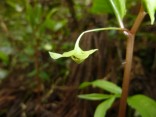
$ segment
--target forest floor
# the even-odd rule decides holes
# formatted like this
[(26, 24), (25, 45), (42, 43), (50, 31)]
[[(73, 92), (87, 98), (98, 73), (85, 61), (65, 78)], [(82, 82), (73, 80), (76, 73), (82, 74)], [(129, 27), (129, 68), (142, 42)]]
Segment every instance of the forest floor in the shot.
[[(56, 112), (57, 112), (58, 107), (57, 106), (61, 103), (65, 103), (66, 107), (62, 106), (63, 109), (66, 110), (73, 108), (74, 108), (74, 104), (73, 107), (67, 107), (68, 103), (72, 103), (70, 102), (75, 100), (70, 99), (63, 102), (64, 101), (60, 99), (61, 92), (70, 92), (69, 90), (59, 91), (51, 91), (54, 89), (44, 89), (44, 91), (49, 91), (47, 92), (37, 91), (31, 88), (28, 84), (31, 84), (32, 81), (28, 80), (25, 78), (15, 78), (11, 77), (9, 78), (8, 78), (2, 82), (1, 81), (0, 92), (0, 117), (58, 117)], [(131, 84), (130, 93), (132, 94), (139, 93), (143, 93), (153, 98), (154, 99), (156, 99), (156, 76), (155, 71), (148, 76), (149, 77), (141, 76), (136, 78), (132, 80)], [(81, 110), (81, 106), (80, 108), (75, 108), (75, 112), (77, 110)], [(111, 117), (116, 116), (109, 114), (111, 115), (107, 117)], [(68, 117), (72, 117), (74, 116), (70, 116)], [(72, 112), (71, 115), (73, 115)]]

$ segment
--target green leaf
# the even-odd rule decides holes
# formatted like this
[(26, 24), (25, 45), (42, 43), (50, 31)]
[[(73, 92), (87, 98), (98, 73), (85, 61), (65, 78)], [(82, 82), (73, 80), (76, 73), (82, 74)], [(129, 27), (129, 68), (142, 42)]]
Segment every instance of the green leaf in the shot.
[(46, 16), (44, 21), (43, 22), (42, 24), (41, 22), (40, 29), (41, 32), (45, 31), (45, 28), (49, 28), (49, 29), (53, 30), (53, 28), (56, 22), (54, 22), (52, 21), (52, 17), (54, 14), (55, 13), (59, 10), (55, 8), (51, 8), (53, 9), (49, 11)]
[(156, 101), (155, 101), (148, 97), (143, 95), (136, 95), (128, 98), (128, 104), (133, 108), (137, 110), (135, 111), (138, 111), (141, 115), (143, 117), (156, 117)]
[(17, 3), (17, 2), (10, 0), (6, 0), (6, 3), (17, 11), (20, 12), (23, 10), (22, 6)]
[(108, 13), (113, 13), (113, 10), (109, 1), (110, 0), (94, 0), (93, 3), (92, 9), (91, 9), (93, 13), (101, 13), (99, 14)]
[(8, 63), (9, 62), (9, 58), (7, 54), (1, 51), (0, 52), (0, 61), (1, 59), (4, 63)]
[(28, 21), (31, 25), (32, 26), (34, 22), (32, 15), (33, 17), (33, 9), (28, 0), (25, 0), (26, 10), (26, 17)]
[(82, 89), (87, 87), (93, 84), (90, 82), (84, 82), (80, 84), (79, 88)]
[(156, 0), (143, 0), (144, 5), (149, 15), (151, 20), (151, 24), (153, 24), (155, 20), (155, 16), (156, 6)]
[(99, 104), (96, 109), (94, 115), (94, 117), (105, 117), (106, 113), (106, 111), (110, 108), (113, 103), (115, 99), (115, 97), (111, 97), (111, 98)]
[(39, 78), (40, 76), (41, 80), (46, 81), (50, 81), (50, 77), (48, 73), (44, 71), (42, 71), (39, 73)]
[(61, 29), (67, 24), (67, 20), (66, 19), (58, 20), (55, 19), (54, 20), (53, 15), (58, 11), (60, 10), (56, 8), (52, 8), (47, 14), (45, 19), (41, 25), (40, 28), (41, 26), (41, 31), (45, 30), (47, 28), (51, 30), (56, 32), (57, 31)]
[(26, 8), (26, 16), (28, 21), (31, 25), (33, 27), (38, 24), (40, 24), (40, 21), (43, 19), (41, 18), (42, 12), (42, 7), (40, 3), (34, 2), (36, 3), (32, 6), (29, 2), (28, 0), (25, 0)]
[[(124, 0), (112, 0), (116, 6), (118, 12), (121, 18), (123, 18), (125, 16), (126, 12), (126, 1)], [(114, 7), (113, 9), (115, 10)], [(115, 12), (115, 11), (114, 10), (114, 12)]]
[(33, 14), (32, 18), (34, 19), (34, 23), (37, 24), (39, 24), (42, 18), (41, 19), (42, 13), (42, 7), (40, 3), (36, 3), (33, 10)]
[(67, 24), (66, 20), (63, 20), (59, 21), (53, 20), (49, 18), (45, 20), (43, 25), (42, 28), (47, 28), (53, 31), (57, 31), (60, 30), (64, 25), (65, 27), (66, 22)]
[(95, 13), (114, 13), (121, 27), (123, 28), (123, 24), (121, 18), (122, 20), (125, 15), (126, 11), (126, 9), (125, 0), (95, 0), (93, 1), (92, 12)]
[(116, 94), (121, 94), (122, 91), (120, 87), (113, 83), (105, 80), (96, 80), (92, 82), (92, 85), (96, 87), (98, 87), (109, 92)]
[(88, 100), (100, 100), (107, 99), (111, 97), (112, 97), (112, 95), (102, 94), (97, 93), (94, 93), (90, 94), (82, 94), (77, 97)]

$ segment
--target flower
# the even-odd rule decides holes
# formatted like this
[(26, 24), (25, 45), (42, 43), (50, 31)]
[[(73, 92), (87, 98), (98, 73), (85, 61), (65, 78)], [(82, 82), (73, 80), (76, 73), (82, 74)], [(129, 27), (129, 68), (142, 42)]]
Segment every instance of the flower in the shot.
[(85, 59), (89, 57), (89, 55), (93, 54), (94, 52), (98, 50), (99, 49), (94, 49), (86, 51), (84, 51), (79, 47), (79, 43), (82, 36), (82, 35), (86, 33), (99, 31), (106, 30), (125, 30), (127, 29), (112, 27), (108, 27), (106, 28), (101, 28), (88, 30), (81, 33), (76, 42), (75, 45), (74, 49), (68, 52), (65, 52), (62, 54), (57, 53), (53, 52), (49, 52), (49, 53), (51, 57), (51, 58), (56, 59), (58, 59), (62, 57), (71, 57), (75, 62), (80, 63), (84, 61)]
[(88, 59), (88, 56), (98, 50), (96, 49), (89, 50), (87, 51), (83, 51), (79, 46), (77, 47), (76, 47), (72, 50), (68, 52), (65, 52), (62, 54), (51, 52), (49, 52), (49, 53), (51, 57), (51, 58), (56, 59), (58, 59), (62, 57), (71, 57), (76, 63), (80, 63), (83, 62), (87, 57)]
[(53, 52), (49, 52), (49, 53), (51, 57), (51, 58), (56, 59), (58, 59), (62, 57), (71, 57), (76, 63), (80, 63), (83, 62), (87, 57), (88, 59), (88, 56), (98, 50), (99, 49), (94, 49), (86, 51), (84, 51), (79, 47), (79, 43), (81, 38), (84, 33), (86, 33), (86, 31), (82, 33), (81, 34), (78, 38), (75, 44), (75, 45), (74, 49), (68, 52), (65, 52), (62, 54), (57, 53)]

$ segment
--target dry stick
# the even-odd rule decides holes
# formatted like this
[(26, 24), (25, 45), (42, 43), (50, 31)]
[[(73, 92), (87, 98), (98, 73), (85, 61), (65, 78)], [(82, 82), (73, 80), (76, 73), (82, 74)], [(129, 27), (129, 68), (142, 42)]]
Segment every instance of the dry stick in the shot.
[(126, 63), (124, 73), (124, 75), (122, 87), (122, 93), (120, 101), (120, 104), (118, 117), (125, 117), (126, 113), (126, 109), (128, 92), (129, 87), (130, 77), (132, 62), (133, 53), (134, 43), (136, 31), (137, 31), (142, 21), (145, 16), (146, 12), (145, 14), (143, 7), (141, 6), (139, 13), (130, 31), (127, 36), (128, 37), (127, 41), (126, 56)]

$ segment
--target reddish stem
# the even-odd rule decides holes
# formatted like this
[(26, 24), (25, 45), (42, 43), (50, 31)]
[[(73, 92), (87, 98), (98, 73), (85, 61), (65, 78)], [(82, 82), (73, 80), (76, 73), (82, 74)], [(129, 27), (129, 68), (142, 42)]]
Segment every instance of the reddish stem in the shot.
[(130, 78), (131, 68), (132, 64), (133, 52), (134, 45), (135, 35), (142, 21), (145, 16), (146, 12), (145, 14), (143, 7), (141, 6), (139, 13), (134, 23), (134, 24), (131, 29), (127, 36), (128, 37), (127, 41), (126, 56), (126, 63), (124, 71), (124, 75), (122, 87), (122, 93), (120, 101), (119, 113), (118, 117), (125, 117), (126, 113), (127, 99), (129, 86)]

